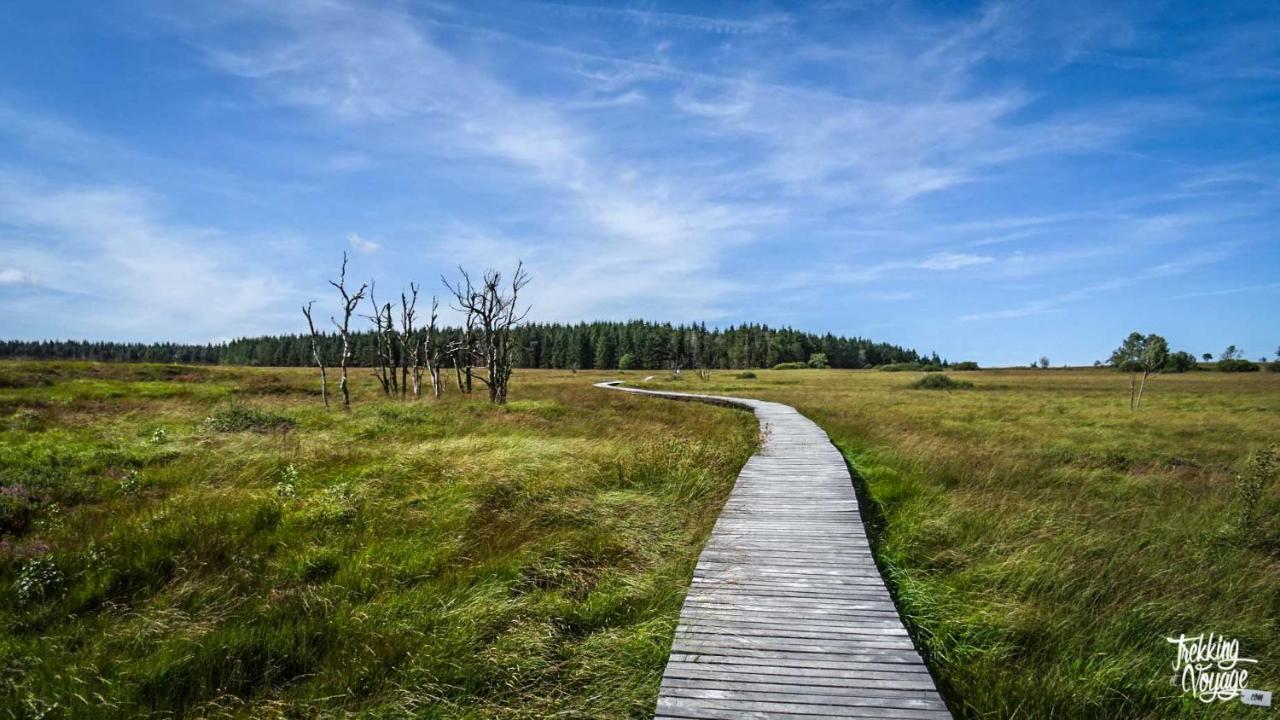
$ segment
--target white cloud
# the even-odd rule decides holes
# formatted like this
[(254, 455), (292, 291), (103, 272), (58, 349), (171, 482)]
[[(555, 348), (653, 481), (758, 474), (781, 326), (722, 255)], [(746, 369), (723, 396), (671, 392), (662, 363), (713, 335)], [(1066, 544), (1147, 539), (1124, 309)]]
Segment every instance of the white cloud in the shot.
[(0, 285), (17, 285), (34, 284), (34, 278), (24, 271), (17, 268), (8, 267), (4, 268), (0, 268)]
[(381, 244), (374, 241), (368, 240), (356, 233), (352, 232), (347, 234), (346, 238), (351, 248), (358, 252), (368, 254), (374, 253), (381, 249)]
[[(213, 229), (166, 223), (156, 207), (156, 198), (139, 189), (114, 186), (58, 186), (32, 179), (0, 175), (0, 222), (21, 229), (34, 240), (8, 243), (5, 253), (29, 269), (5, 274), (6, 280), (39, 277), (44, 306), (54, 315), (74, 319), (62, 327), (83, 337), (204, 341), (217, 336), (279, 330), (288, 307), (284, 301), (293, 295), (287, 282), (233, 251), (221, 233)], [(5, 300), (5, 312), (30, 306), (34, 298), (24, 294)]]
[(995, 258), (988, 256), (982, 256), (970, 254), (944, 252), (933, 255), (918, 264), (919, 268), (928, 270), (943, 271), (955, 270), (976, 265), (981, 265), (993, 262)]

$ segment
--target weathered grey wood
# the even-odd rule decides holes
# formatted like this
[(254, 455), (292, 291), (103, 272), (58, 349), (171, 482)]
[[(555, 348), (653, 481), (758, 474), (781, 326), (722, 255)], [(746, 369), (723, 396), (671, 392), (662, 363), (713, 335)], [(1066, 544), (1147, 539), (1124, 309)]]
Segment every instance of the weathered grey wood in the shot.
[(842, 456), (819, 427), (789, 406), (758, 400), (625, 388), (614, 382), (597, 385), (614, 390), (751, 409), (759, 420), (764, 440), (760, 449), (742, 469), (696, 567), (693, 582), (685, 600), (659, 694), (656, 717), (689, 720), (756, 718), (947, 718), (951, 717), (907, 632), (873, 560), (850, 477)]

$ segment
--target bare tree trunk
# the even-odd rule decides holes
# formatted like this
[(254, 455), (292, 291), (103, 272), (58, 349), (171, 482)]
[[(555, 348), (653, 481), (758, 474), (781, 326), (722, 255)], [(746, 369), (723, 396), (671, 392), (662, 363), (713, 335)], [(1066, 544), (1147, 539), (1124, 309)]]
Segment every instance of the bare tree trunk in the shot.
[(1144, 370), (1141, 383), (1138, 390), (1136, 402), (1133, 409), (1139, 409), (1141, 404), (1143, 392), (1145, 388), (1145, 384), (1150, 373), (1150, 371)]
[(398, 395), (399, 385), (397, 374), (399, 358), (396, 353), (396, 333), (393, 320), (392, 307), (388, 302), (384, 307), (384, 338), (383, 345), (385, 356), (385, 362), (384, 371), (387, 382), (387, 396), (393, 396)]
[(1130, 372), (1130, 406), (1131, 410), (1136, 409), (1135, 403), (1136, 393), (1136, 372)]
[(415, 332), (416, 307), (418, 286), (410, 282), (410, 296), (401, 293), (401, 327), (400, 344), (401, 366), (401, 394), (403, 398), (408, 391), (411, 377), (413, 397), (417, 399), (420, 395), (421, 383), (421, 368), (422, 345)]
[(375, 355), (372, 371), (379, 382), (385, 396), (389, 397), (393, 395), (397, 387), (393, 337), (394, 327), (390, 302), (382, 306), (377, 303), (374, 294), (374, 285), (370, 282), (369, 299), (373, 307), (374, 315), (365, 316), (374, 324)]
[(312, 307), (314, 300), (302, 308), (304, 315), (306, 318), (309, 326), (312, 352), (314, 360), (318, 366), (320, 371), (322, 382), (322, 398), (325, 408), (328, 409), (329, 405), (329, 401), (327, 389), (327, 371), (319, 347), (319, 335), (314, 325), (312, 314)]
[(363, 298), (368, 286), (363, 284), (355, 293), (348, 293), (345, 286), (345, 278), (347, 263), (347, 256), (344, 252), (339, 281), (329, 281), (339, 292), (343, 300), (343, 311), (344, 319), (340, 325), (331, 315), (331, 321), (339, 331), (342, 342), (342, 350), (340, 360), (340, 388), (343, 398), (343, 411), (349, 411), (350, 405), (350, 397), (348, 377), (348, 368), (351, 355), (349, 327), (351, 317)]
[(373, 314), (366, 316), (374, 325), (374, 354), (371, 365), (371, 371), (379, 382), (384, 394), (388, 393), (388, 385), (385, 375), (384, 355), (382, 346), (383, 340), (381, 309), (376, 300), (376, 282), (374, 287), (370, 287), (370, 303), (373, 307)]
[(440, 368), (441, 352), (439, 341), (437, 325), (438, 311), (438, 297), (432, 296), (431, 314), (422, 343), (423, 355), (431, 381), (433, 396), (437, 398), (441, 397), (442, 389), (440, 378)]

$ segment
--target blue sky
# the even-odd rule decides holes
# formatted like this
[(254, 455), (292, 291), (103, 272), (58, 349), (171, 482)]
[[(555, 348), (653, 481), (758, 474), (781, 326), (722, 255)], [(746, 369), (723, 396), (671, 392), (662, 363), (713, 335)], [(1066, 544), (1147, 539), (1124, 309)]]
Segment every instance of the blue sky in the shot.
[(428, 284), (454, 266), (529, 264), (534, 320), (651, 319), (719, 324), (752, 321), (875, 338), (990, 364), (1024, 364), (1045, 354), (1057, 364), (1102, 359), (1131, 329), (1164, 334), (1175, 348), (1216, 353), (1232, 342), (1252, 357), (1275, 354), (1280, 337), (1280, 5), (1274, 3), (642, 3), (603, 6), (561, 3), (130, 2), (19, 2), (0, 4), (0, 337), (202, 341), (303, 328), (299, 303), (332, 300), (326, 283), (345, 249), (358, 277), (375, 276), (388, 294), (413, 279)]

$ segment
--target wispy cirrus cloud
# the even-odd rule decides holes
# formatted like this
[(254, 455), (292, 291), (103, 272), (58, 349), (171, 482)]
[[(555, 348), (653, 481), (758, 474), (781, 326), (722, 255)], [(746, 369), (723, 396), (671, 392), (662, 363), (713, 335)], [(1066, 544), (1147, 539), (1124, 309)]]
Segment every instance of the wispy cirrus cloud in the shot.
[(719, 34), (756, 34), (772, 32), (785, 32), (792, 22), (790, 16), (783, 13), (764, 14), (744, 19), (639, 9), (584, 5), (569, 5), (553, 3), (544, 3), (539, 5), (555, 14), (590, 20), (618, 20), (651, 28), (698, 31)]
[(713, 315), (731, 284), (711, 280), (718, 254), (736, 243), (749, 240), (751, 230), (779, 219), (779, 211), (757, 202), (749, 205), (716, 196), (715, 192), (667, 174), (651, 175), (631, 162), (621, 161), (602, 138), (546, 100), (527, 96), (440, 43), (426, 24), (404, 11), (334, 3), (289, 2), (233, 15), (229, 22), (242, 23), (248, 18), (271, 29), (264, 39), (246, 45), (201, 38), (208, 62), (249, 82), (265, 101), (307, 109), (319, 118), (359, 127), (396, 128), (401, 141), (425, 153), (442, 143), (472, 155), (500, 160), (570, 209), (574, 220), (555, 223), (562, 234), (554, 246), (542, 248), (532, 260), (533, 270), (574, 280), (567, 288), (547, 295), (541, 311), (566, 315), (583, 306), (607, 308), (625, 298), (647, 295), (668, 308)]
[(1130, 273), (1078, 288), (1046, 298), (1034, 300), (1017, 306), (991, 311), (961, 315), (958, 319), (965, 322), (1004, 320), (1040, 315), (1061, 310), (1074, 303), (1086, 300), (1100, 294), (1126, 289), (1153, 279), (1182, 275), (1222, 260), (1229, 254), (1230, 246), (1224, 245), (1193, 252), (1183, 257), (1163, 262), (1150, 267), (1136, 269)]

